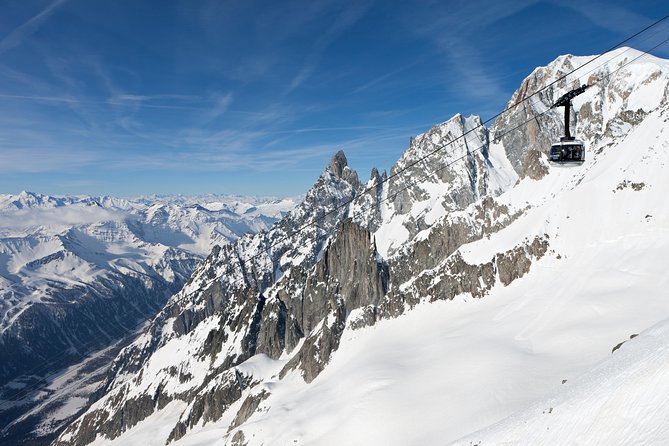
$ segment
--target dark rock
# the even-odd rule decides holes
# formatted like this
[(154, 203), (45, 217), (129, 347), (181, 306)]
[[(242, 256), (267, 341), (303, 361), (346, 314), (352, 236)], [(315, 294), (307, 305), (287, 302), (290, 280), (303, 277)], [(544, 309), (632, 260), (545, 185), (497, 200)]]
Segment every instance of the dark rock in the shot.
[(548, 241), (544, 238), (536, 237), (531, 244), (517, 247), (504, 253), (496, 255), (495, 260), (497, 267), (500, 280), (506, 287), (513, 281), (525, 275), (529, 270), (533, 259), (537, 259), (544, 256), (548, 248)]
[(346, 311), (342, 298), (331, 301), (332, 310), (322, 321), (321, 325), (310, 334), (305, 340), (303, 345), (295, 356), (288, 362), (279, 375), (282, 378), (291, 370), (299, 368), (304, 379), (308, 383), (312, 381), (316, 378), (329, 362), (332, 354), (338, 348), (341, 335), (345, 327)]
[(538, 150), (529, 150), (526, 156), (521, 167), (522, 176), (521, 179), (526, 177), (536, 181), (540, 180), (549, 173), (549, 168), (544, 154)]
[(296, 318), (305, 333), (311, 333), (304, 342), (300, 350), (282, 370), (281, 377), (289, 371), (299, 367), (305, 380), (309, 383), (321, 372), (338, 346), (340, 338), (345, 326), (348, 313), (357, 308), (377, 305), (386, 294), (390, 277), (387, 265), (379, 257), (369, 231), (359, 226), (351, 220), (346, 220), (342, 225), (336, 236), (326, 249), (306, 281), (303, 294), (290, 300), (287, 305), (288, 309)]
[(259, 393), (255, 394), (251, 394), (247, 396), (239, 410), (235, 418), (232, 423), (228, 429), (230, 431), (239, 426), (245, 422), (251, 417), (258, 407), (260, 403), (270, 396), (270, 393), (263, 389)]
[(168, 443), (179, 439), (191, 428), (202, 420), (205, 424), (208, 422), (219, 419), (228, 408), (242, 396), (242, 389), (240, 387), (235, 374), (228, 373), (221, 384), (212, 387), (199, 392), (192, 401), (190, 406), (187, 410), (188, 414), (185, 419), (181, 419), (173, 429), (168, 438)]
[(231, 446), (247, 446), (248, 444), (246, 441), (245, 436), (242, 430), (239, 430), (233, 435), (232, 440)]

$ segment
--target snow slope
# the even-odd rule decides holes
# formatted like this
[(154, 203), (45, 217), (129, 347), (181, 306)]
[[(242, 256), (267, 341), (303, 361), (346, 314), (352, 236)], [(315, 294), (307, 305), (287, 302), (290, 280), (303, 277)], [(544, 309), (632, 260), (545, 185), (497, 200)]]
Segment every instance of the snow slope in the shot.
[(453, 444), (535, 444), (539, 445), (574, 444), (608, 445), (615, 444), (664, 444), (669, 436), (669, 359), (669, 318), (643, 331), (638, 337), (627, 342), (611, 357), (577, 378), (573, 384), (567, 383), (564, 388), (541, 401), (491, 427), (459, 440)]
[[(534, 264), (528, 275), (506, 287), (499, 284), (481, 301), (464, 295), (454, 301), (423, 303), (400, 318), (381, 321), (371, 327), (345, 331), (339, 348), (325, 371), (307, 386), (297, 375), (283, 380), (269, 378), (265, 384), (273, 393), (242, 428), (248, 444), (290, 444), (313, 445), (359, 444), (372, 445), (444, 444), (488, 426), (528, 406), (532, 408), (486, 431), (466, 437), (455, 444), (602, 444), (660, 444), (667, 436), (667, 420), (669, 361), (668, 351), (669, 283), (665, 260), (669, 254), (669, 210), (665, 195), (669, 187), (669, 141), (664, 112), (646, 120), (621, 143), (602, 152), (577, 169), (554, 167), (542, 181), (526, 179), (498, 199), (503, 202), (529, 201), (531, 209), (511, 225), (492, 236), (459, 248), (467, 262), (477, 263), (514, 246), (534, 234), (548, 234), (552, 253)], [(224, 428), (228, 419), (199, 428), (176, 445), (231, 444), (231, 436)], [(643, 333), (612, 355), (612, 348), (637, 333)], [(638, 192), (630, 184), (645, 184)]]

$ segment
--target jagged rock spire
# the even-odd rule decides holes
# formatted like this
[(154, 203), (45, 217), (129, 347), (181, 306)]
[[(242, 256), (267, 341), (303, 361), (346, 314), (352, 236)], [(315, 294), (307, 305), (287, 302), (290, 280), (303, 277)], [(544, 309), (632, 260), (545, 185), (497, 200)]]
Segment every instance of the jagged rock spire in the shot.
[(370, 179), (375, 181), (376, 182), (377, 182), (382, 179), (377, 168), (375, 167), (373, 167), (371, 173)]
[(348, 162), (343, 150), (339, 150), (330, 161), (326, 170), (332, 173), (335, 177), (346, 181), (355, 187), (359, 187), (359, 180), (356, 172), (348, 166)]
[(328, 169), (338, 178), (342, 178), (344, 170), (348, 165), (347, 159), (343, 150), (339, 150), (333, 157), (330, 161), (328, 165)]

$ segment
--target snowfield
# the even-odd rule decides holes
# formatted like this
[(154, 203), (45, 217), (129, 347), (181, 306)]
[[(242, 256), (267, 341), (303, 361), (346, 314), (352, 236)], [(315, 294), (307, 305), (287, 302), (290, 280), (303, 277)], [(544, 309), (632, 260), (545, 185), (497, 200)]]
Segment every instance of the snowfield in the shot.
[[(490, 238), (460, 248), (467, 260), (474, 262), (513, 246), (532, 234), (548, 233), (553, 253), (534, 264), (528, 275), (506, 287), (499, 285), (481, 300), (463, 296), (455, 301), (424, 303), (399, 318), (381, 321), (372, 327), (345, 331), (339, 348), (325, 371), (306, 386), (299, 376), (266, 382), (273, 394), (261, 404), (261, 409), (242, 427), (249, 444), (351, 445), (488, 444), (661, 444), (669, 435), (669, 276), (666, 272), (669, 249), (669, 209), (664, 198), (669, 186), (669, 145), (663, 128), (650, 130), (642, 126), (621, 145), (578, 168), (552, 167), (549, 176), (538, 182), (529, 179), (500, 198), (513, 203), (522, 197), (537, 205), (522, 218)], [(225, 428), (228, 419), (201, 427), (175, 445), (231, 444)], [(618, 188), (625, 180), (646, 184), (639, 192), (630, 187)], [(636, 334), (640, 335), (612, 354), (612, 348)], [(643, 135), (650, 135), (642, 146)]]

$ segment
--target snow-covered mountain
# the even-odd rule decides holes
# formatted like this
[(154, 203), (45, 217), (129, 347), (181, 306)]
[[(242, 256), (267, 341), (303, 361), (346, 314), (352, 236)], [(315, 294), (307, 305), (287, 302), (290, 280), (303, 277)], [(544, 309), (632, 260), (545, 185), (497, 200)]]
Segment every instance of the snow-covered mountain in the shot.
[[(594, 57), (563, 56), (531, 73), (511, 99), (510, 105), (520, 104), (483, 129), (478, 118), (457, 116), (416, 137), (388, 175), (374, 170), (368, 183), (361, 183), (341, 152), (336, 155), (300, 205), (266, 231), (241, 237), (235, 243), (214, 249), (136, 341), (124, 348), (114, 361), (97, 401), (59, 436), (54, 445), (118, 444), (175, 445), (495, 444), (502, 438), (513, 444), (657, 444), (666, 438), (667, 372), (668, 275), (663, 261), (669, 251), (669, 209), (665, 198), (669, 185), (669, 62), (622, 47), (566, 78), (552, 83)], [(562, 134), (562, 111), (549, 108), (558, 95), (584, 83), (593, 85), (573, 102), (574, 131), (588, 146), (586, 163), (577, 167), (550, 166), (546, 160), (545, 149)], [(455, 143), (422, 161), (423, 156), (455, 139)]]
[[(284, 199), (223, 196), (181, 197), (144, 197), (137, 199), (121, 199), (110, 197), (59, 197), (23, 192), (17, 195), (0, 195), (0, 358), (0, 383), (3, 387), (0, 411), (3, 426), (17, 428), (15, 416), (31, 413), (37, 399), (42, 407), (46, 397), (58, 392), (36, 392), (46, 384), (42, 378), (84, 360), (81, 366), (90, 362), (87, 353), (114, 345), (122, 338), (136, 331), (140, 321), (155, 314), (172, 294), (180, 289), (193, 271), (214, 245), (225, 245), (244, 234), (265, 230), (295, 205), (293, 199)], [(57, 404), (49, 410), (57, 414), (61, 422), (85, 404), (88, 394), (77, 397), (79, 404), (67, 410)], [(11, 434), (4, 428), (2, 437)]]

